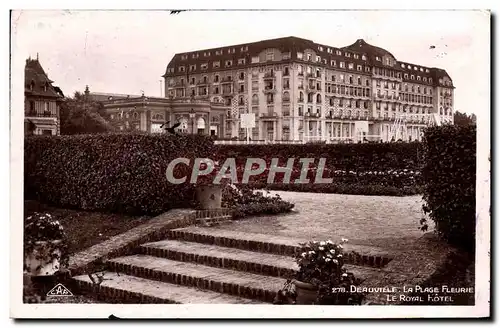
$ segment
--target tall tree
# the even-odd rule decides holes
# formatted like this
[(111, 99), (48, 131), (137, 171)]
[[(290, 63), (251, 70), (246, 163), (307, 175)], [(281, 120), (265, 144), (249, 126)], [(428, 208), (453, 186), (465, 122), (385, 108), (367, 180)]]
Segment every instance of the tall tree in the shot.
[(87, 99), (85, 95), (76, 91), (73, 97), (67, 97), (61, 106), (60, 116), (61, 122), (61, 134), (91, 134), (113, 132), (116, 130), (109, 121), (109, 117), (105, 111), (103, 105), (99, 102), (94, 101)]
[(469, 115), (465, 113), (462, 113), (458, 111), (455, 111), (454, 116), (454, 124), (457, 125), (462, 126), (475, 125), (476, 123), (476, 115), (474, 114)]

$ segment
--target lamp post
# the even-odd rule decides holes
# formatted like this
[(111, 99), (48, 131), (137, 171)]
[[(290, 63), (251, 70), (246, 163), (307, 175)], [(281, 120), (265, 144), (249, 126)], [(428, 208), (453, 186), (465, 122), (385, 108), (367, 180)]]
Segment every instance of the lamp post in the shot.
[(194, 134), (194, 121), (195, 115), (194, 110), (195, 109), (191, 108), (191, 113), (190, 111), (189, 117), (191, 118), (192, 124), (192, 134)]

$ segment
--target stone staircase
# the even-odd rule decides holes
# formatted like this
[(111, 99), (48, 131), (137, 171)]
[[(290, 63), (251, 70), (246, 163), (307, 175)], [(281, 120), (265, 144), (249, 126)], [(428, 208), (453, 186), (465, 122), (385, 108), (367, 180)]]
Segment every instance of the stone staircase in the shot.
[[(287, 278), (295, 273), (298, 268), (292, 256), (300, 248), (299, 243), (303, 241), (263, 234), (245, 233), (206, 226), (215, 223), (201, 219), (198, 225), (168, 231), (166, 240), (142, 244), (135, 250), (135, 254), (109, 259), (106, 264), (107, 270), (102, 274), (103, 281), (99, 284), (93, 283), (88, 275), (80, 275), (72, 278), (78, 289), (102, 301), (112, 303), (164, 303), (223, 304), (249, 304), (272, 303), (277, 293), (283, 286)], [(354, 245), (346, 245), (348, 271), (363, 279), (379, 273), (391, 259), (387, 252), (377, 248)]]

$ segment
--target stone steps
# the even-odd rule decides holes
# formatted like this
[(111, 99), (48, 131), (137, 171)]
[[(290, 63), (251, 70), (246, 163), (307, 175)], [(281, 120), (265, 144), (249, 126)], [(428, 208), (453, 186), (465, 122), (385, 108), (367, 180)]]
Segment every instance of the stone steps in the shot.
[(262, 304), (261, 302), (205, 290), (157, 281), (123, 274), (119, 274), (115, 272), (105, 271), (104, 276), (105, 280), (98, 286), (93, 285), (88, 275), (81, 275), (72, 278), (78, 287), (108, 303), (140, 303), (193, 304)]
[[(299, 244), (308, 241), (263, 234), (251, 233), (203, 227), (191, 226), (190, 227), (170, 230), (167, 234), (168, 238), (172, 239), (217, 246), (263, 253), (289, 256), (293, 256), (301, 249)], [(358, 245), (345, 244), (346, 258), (346, 263), (357, 265), (368, 266), (377, 268), (381, 268), (388, 264), (393, 258), (386, 250), (374, 247)]]
[[(163, 240), (163, 241), (148, 243), (142, 245), (139, 250), (141, 254), (165, 258), (176, 261), (196, 263), (209, 266), (277, 277), (288, 278), (293, 277), (298, 270), (298, 266), (293, 257), (282, 255), (270, 254), (266, 254), (233, 248), (223, 247), (215, 245), (207, 245), (179, 240)], [(375, 273), (380, 272), (377, 269), (352, 265), (345, 265), (347, 270), (363, 280)]]
[[(299, 244), (306, 241), (263, 234), (248, 233), (200, 226), (207, 224), (217, 224), (222, 221), (229, 219), (230, 215), (205, 216), (198, 213), (195, 222), (199, 225), (165, 231), (167, 239), (143, 244), (136, 247), (131, 255), (107, 259), (104, 275), (105, 280), (98, 285), (93, 283), (87, 275), (73, 277), (73, 281), (81, 290), (91, 293), (100, 300), (106, 302), (137, 303), (247, 304), (272, 303), (288, 278), (292, 278), (298, 269), (293, 256), (300, 248)], [(383, 268), (391, 259), (387, 252), (379, 248), (346, 244), (345, 249), (346, 269), (362, 280), (386, 273)]]
[(196, 225), (207, 227), (218, 225), (222, 223), (228, 222), (232, 220), (232, 216), (230, 215), (218, 215), (220, 216), (209, 217), (197, 218), (196, 221)]
[(283, 286), (286, 280), (281, 278), (261, 275), (245, 272), (212, 267), (193, 263), (174, 261), (168, 259), (152, 256), (140, 254), (116, 258), (108, 261), (109, 270), (137, 277), (190, 287), (196, 287), (202, 289), (234, 296), (257, 300), (263, 302), (272, 303), (277, 293)]

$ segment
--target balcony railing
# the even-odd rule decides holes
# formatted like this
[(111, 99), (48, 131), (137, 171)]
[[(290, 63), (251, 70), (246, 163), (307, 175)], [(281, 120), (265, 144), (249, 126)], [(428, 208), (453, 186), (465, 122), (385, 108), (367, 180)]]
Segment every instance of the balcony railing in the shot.
[(307, 112), (305, 116), (309, 118), (317, 118), (321, 117), (320, 113), (311, 113)]
[(273, 79), (275, 78), (275, 74), (270, 72), (266, 72), (264, 75), (264, 79), (266, 80), (269, 79)]
[(25, 117), (57, 117), (57, 115), (56, 113), (48, 112), (40, 112), (28, 111), (30, 112), (25, 112)]
[(268, 93), (274, 93), (276, 92), (276, 88), (274, 86), (272, 87), (265, 87), (263, 91), (263, 92), (267, 94)]
[(229, 77), (224, 77), (221, 79), (221, 83), (225, 84), (229, 83), (233, 83), (235, 81), (232, 78), (232, 77), (227, 76)]
[(274, 119), (278, 117), (277, 113), (275, 112), (268, 112), (266, 113), (260, 113), (259, 117), (262, 118), (272, 118)]

